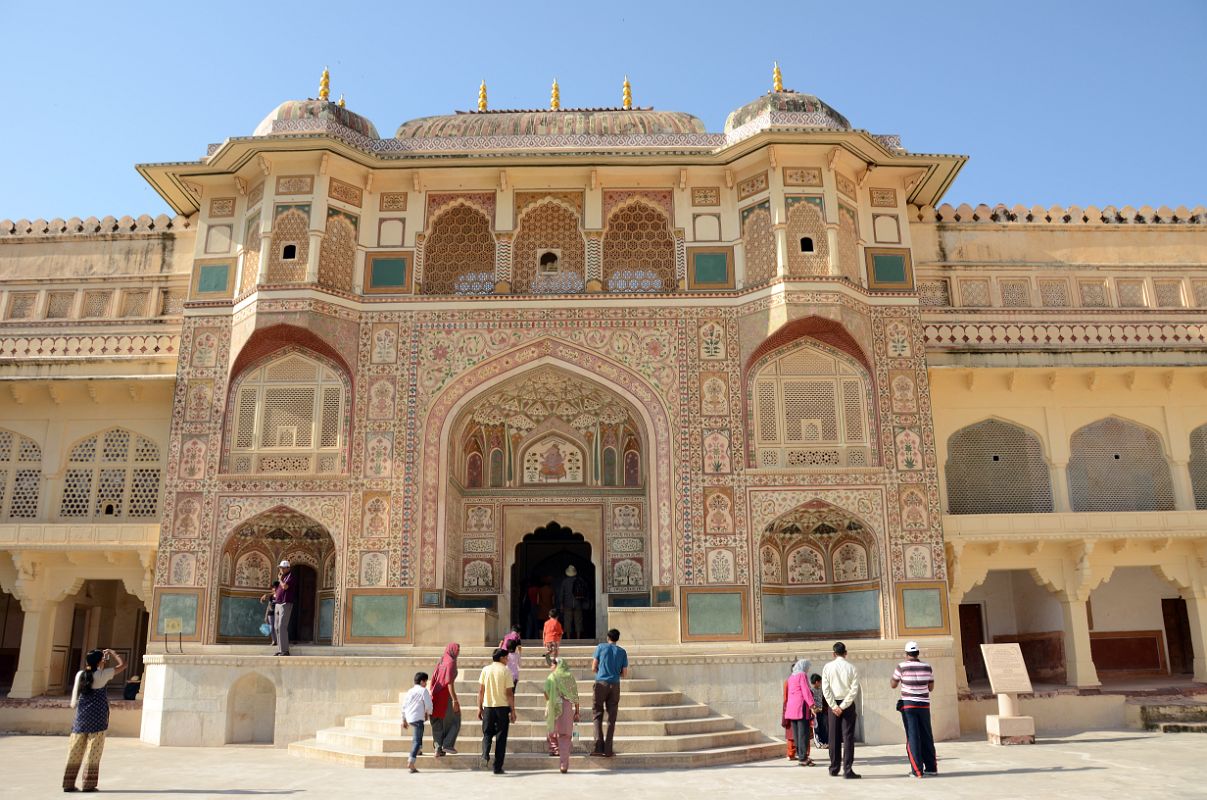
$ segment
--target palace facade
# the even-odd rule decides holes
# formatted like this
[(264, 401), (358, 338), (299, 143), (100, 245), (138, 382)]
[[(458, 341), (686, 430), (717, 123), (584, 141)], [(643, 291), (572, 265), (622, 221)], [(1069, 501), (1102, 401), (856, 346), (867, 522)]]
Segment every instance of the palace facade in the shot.
[[(778, 677), (789, 652), (823, 653), (841, 638), (878, 681), (905, 639), (919, 640), (940, 674), (939, 731), (958, 734), (956, 693), (984, 680), (978, 643), (1020, 641), (1035, 681), (1084, 690), (1137, 674), (1207, 682), (1207, 218), (1205, 209), (952, 207), (941, 202), (966, 157), (909, 152), (896, 136), (867, 133), (818, 98), (781, 88), (736, 109), (718, 134), (690, 114), (634, 107), (627, 81), (619, 108), (566, 109), (514, 110), (489, 109), (483, 84), (477, 110), (405, 121), (391, 137), (328, 96), (282, 103), (250, 134), (210, 146), (201, 159), (137, 167), (177, 216), (0, 222), (0, 681), (15, 699), (63, 692), (83, 650), (98, 643), (127, 651), (147, 676), (142, 735), (168, 744), (171, 715), (205, 711), (173, 688), (173, 674), (224, 691), (264, 646), (260, 597), (286, 557), (301, 580), (296, 636), (304, 658), (378, 656), (492, 642), (511, 622), (528, 623), (527, 590), (556, 584), (571, 564), (591, 589), (583, 639), (615, 625), (665, 684), (675, 685), (674, 662), (660, 673), (656, 657), (725, 654), (751, 675)], [(778, 683), (754, 706), (701, 687), (714, 704), (766, 730), (778, 722)], [(892, 714), (867, 711), (865, 737), (891, 738)], [(216, 741), (201, 728), (178, 743)]]

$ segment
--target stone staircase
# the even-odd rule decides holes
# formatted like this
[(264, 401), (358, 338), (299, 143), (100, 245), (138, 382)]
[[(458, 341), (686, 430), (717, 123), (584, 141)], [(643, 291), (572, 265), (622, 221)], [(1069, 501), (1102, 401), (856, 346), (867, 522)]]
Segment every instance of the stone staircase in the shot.
[(1148, 698), (1141, 704), (1141, 718), (1145, 729), (1162, 733), (1207, 733), (1207, 703), (1198, 697), (1168, 697), (1166, 698)]
[[(784, 744), (686, 697), (680, 692), (662, 689), (653, 679), (624, 679), (614, 743), (616, 757), (608, 759), (588, 757), (594, 740), (591, 713), (592, 684), (588, 658), (576, 656), (570, 659), (578, 682), (581, 704), (580, 740), (574, 742), (571, 769), (602, 769), (681, 768), (732, 764), (784, 756)], [(294, 755), (367, 768), (405, 768), (411, 744), (411, 731), (401, 731), (401, 692), (398, 702), (373, 704), (370, 714), (348, 717), (342, 727), (319, 730), (314, 738), (290, 744), (289, 751)], [(556, 769), (559, 761), (546, 755), (543, 684), (548, 673), (537, 656), (525, 656), (516, 699), (518, 721), (510, 726), (505, 767), (510, 771)], [(418, 769), (480, 769), (481, 723), (476, 717), (477, 674), (486, 660), (462, 657), (458, 691), (463, 704), (463, 723), (457, 743), (458, 754), (435, 759), (430, 724), (425, 731), (423, 751), (417, 762)]]

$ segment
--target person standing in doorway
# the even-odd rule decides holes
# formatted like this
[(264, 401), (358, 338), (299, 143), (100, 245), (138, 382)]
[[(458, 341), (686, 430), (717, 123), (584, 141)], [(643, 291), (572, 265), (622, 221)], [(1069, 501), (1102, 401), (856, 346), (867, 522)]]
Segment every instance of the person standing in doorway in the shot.
[(494, 775), (504, 774), (504, 765), (509, 727), (516, 719), (514, 687), (511, 674), (506, 665), (508, 651), (499, 647), (492, 653), (492, 663), (483, 668), (479, 677), (478, 706), (478, 719), (482, 721), (483, 736), (482, 743), (482, 760), (485, 766), (490, 766), (490, 752), (492, 739), (495, 745)]
[(569, 565), (565, 572), (565, 577), (559, 586), (557, 600), (558, 606), (561, 610), (563, 623), (566, 637), (572, 639), (583, 638), (584, 632), (583, 627), (584, 613), (589, 603), (587, 582), (579, 576), (575, 565)]
[(857, 718), (857, 711), (854, 704), (859, 692), (858, 670), (846, 660), (846, 648), (843, 642), (836, 642), (833, 646), (834, 659), (825, 665), (822, 672), (822, 688), (825, 701), (830, 706), (828, 725), (830, 765), (829, 772), (831, 776), (838, 776), (840, 767), (844, 778), (857, 779), (862, 776), (853, 771), (854, 743)]
[[(99, 767), (109, 723), (109, 707), (105, 688), (107, 683), (126, 666), (123, 659), (111, 650), (94, 649), (85, 655), (85, 668), (76, 674), (70, 704), (75, 710), (75, 717), (69, 742), (69, 752), (62, 783), (64, 792), (77, 792), (76, 779), (83, 765), (83, 792), (96, 792), (99, 779)], [(116, 662), (112, 667), (108, 666), (111, 658)]]
[(282, 560), (279, 565), (278, 583), (273, 592), (273, 598), (275, 603), (274, 628), (278, 650), (274, 655), (281, 656), (290, 656), (289, 625), (293, 607), (296, 597), (296, 590), (289, 560)]
[[(593, 689), (593, 701), (594, 745), (591, 756), (611, 758), (615, 755), (613, 745), (617, 713), (620, 697), (620, 680), (628, 675), (627, 651), (617, 644), (620, 637), (620, 631), (614, 628), (607, 631), (607, 641), (596, 646), (593, 656), (592, 669), (595, 674), (595, 681)], [(603, 726), (603, 717), (606, 709), (608, 719), (606, 737)]]
[(930, 716), (930, 695), (934, 686), (933, 670), (928, 663), (921, 661), (918, 644), (910, 640), (905, 647), (906, 660), (898, 664), (890, 682), (891, 688), (901, 687), (901, 696), (897, 706), (902, 715), (906, 733), (906, 746), (911, 775), (920, 778), (925, 774), (937, 774), (936, 755)]
[(437, 758), (456, 753), (455, 745), (461, 725), (461, 707), (456, 692), (455, 685), (458, 674), (457, 662), (459, 654), (459, 643), (450, 643), (446, 648), (443, 656), (432, 678), (431, 689), (433, 699), (432, 724), (432, 732)]
[(427, 687), (429, 676), (423, 672), (417, 672), (414, 677), (414, 685), (404, 697), (402, 711), (402, 726), (404, 733), (408, 727), (413, 728), (413, 743), (408, 759), (408, 768), (411, 773), (417, 773), (416, 760), (421, 750), (425, 724), (431, 717), (433, 709), (433, 698)]

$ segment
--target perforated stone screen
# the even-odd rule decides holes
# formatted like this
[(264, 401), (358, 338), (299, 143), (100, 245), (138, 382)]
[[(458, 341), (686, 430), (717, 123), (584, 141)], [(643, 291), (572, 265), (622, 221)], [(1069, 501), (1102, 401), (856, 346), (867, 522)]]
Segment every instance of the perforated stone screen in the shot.
[(110, 518), (153, 519), (158, 516), (162, 467), (159, 447), (152, 440), (123, 429), (114, 428), (91, 436), (77, 443), (70, 451), (59, 506), (59, 516), (65, 518)]
[(949, 440), (945, 471), (949, 512), (953, 514), (1043, 513), (1054, 510), (1049, 470), (1039, 439), (1023, 428), (997, 420), (987, 420), (956, 431)]
[(1113, 418), (1109, 418), (1086, 426), (1074, 433), (1070, 441), (1071, 450), (1068, 472), (1070, 502), (1073, 512), (1106, 512), (1172, 510), (1175, 505), (1170, 471), (1160, 440), (1156, 434), (1136, 424)]
[(1189, 467), (1195, 500), (1195, 509), (1207, 510), (1207, 424), (1194, 430), (1190, 437), (1191, 453)]
[(33, 440), (6, 430), (0, 430), (0, 510), (7, 519), (28, 519), (36, 517), (40, 498), (41, 476), (41, 449)]

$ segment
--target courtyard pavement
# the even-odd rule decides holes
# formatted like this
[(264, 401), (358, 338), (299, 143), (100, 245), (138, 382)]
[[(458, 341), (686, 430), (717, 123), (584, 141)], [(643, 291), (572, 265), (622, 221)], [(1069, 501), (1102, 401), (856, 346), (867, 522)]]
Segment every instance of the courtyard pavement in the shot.
[[(857, 748), (856, 769), (864, 775), (857, 783), (829, 777), (824, 767), (800, 768), (784, 760), (696, 770), (655, 772), (580, 771), (561, 776), (550, 758), (551, 771), (495, 776), (487, 772), (425, 771), (414, 775), (398, 770), (367, 770), (297, 758), (283, 749), (254, 746), (215, 748), (155, 748), (126, 737), (107, 740), (101, 772), (100, 792), (114, 798), (226, 798), (243, 796), (302, 800), (335, 797), (386, 797), (417, 792), (416, 797), (453, 797), (520, 796), (526, 799), (587, 797), (676, 798), (702, 796), (774, 798), (840, 791), (856, 798), (900, 798), (924, 791), (927, 798), (1096, 798), (1125, 797), (1201, 798), (1207, 795), (1207, 736), (1192, 734), (1161, 735), (1134, 731), (1102, 731), (1040, 740), (1035, 746), (997, 747), (969, 739), (938, 743), (940, 775), (919, 780), (908, 778), (902, 746), (870, 746)], [(0, 736), (0, 798), (63, 797), (60, 785), (67, 737)]]

